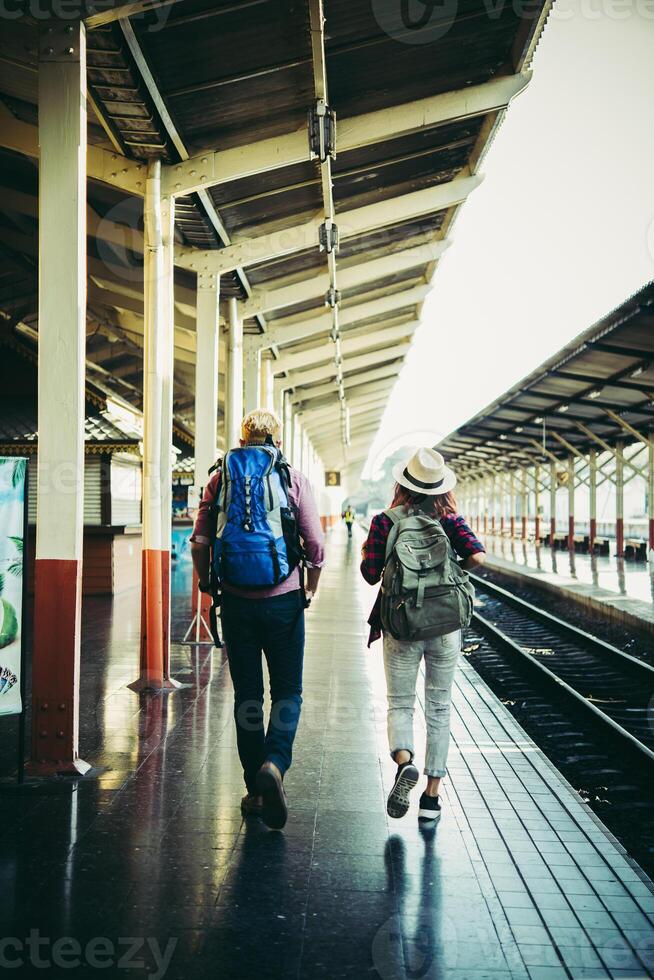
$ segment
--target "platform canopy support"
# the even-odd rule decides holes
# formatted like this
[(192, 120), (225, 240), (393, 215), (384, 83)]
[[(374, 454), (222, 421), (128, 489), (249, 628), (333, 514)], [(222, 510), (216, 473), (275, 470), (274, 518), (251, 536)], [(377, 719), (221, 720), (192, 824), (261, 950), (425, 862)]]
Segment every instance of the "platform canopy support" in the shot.
[(39, 248), (38, 477), (32, 696), (32, 730), (30, 771), (39, 775), (84, 774), (91, 768), (78, 755), (81, 592), (83, 523), (86, 305), (86, 29), (80, 22), (52, 19), (43, 25), (39, 43)]
[(240, 428), (243, 415), (243, 322), (238, 300), (234, 297), (230, 297), (228, 301), (228, 344), (227, 377), (226, 430), (226, 450), (237, 447), (240, 439)]
[(654, 438), (650, 436), (647, 443), (648, 453), (648, 478), (647, 483), (648, 505), (648, 546), (650, 550), (654, 549)]
[(575, 484), (576, 480), (575, 463), (575, 457), (571, 454), (567, 458), (568, 490), (568, 546), (569, 550), (574, 550), (575, 524)]
[(244, 413), (248, 413), (262, 406), (260, 397), (262, 370), (262, 353), (258, 338), (248, 336), (244, 343), (243, 367), (244, 373)]
[(540, 544), (541, 530), (540, 500), (541, 478), (541, 472), (540, 465), (537, 461), (534, 466), (534, 511), (535, 515), (534, 524), (534, 533), (536, 546)]
[(591, 448), (588, 452), (589, 472), (589, 551), (593, 555), (597, 534), (597, 454), (596, 450)]
[(172, 506), (172, 430), (174, 339), (174, 264), (174, 200), (161, 194), (161, 162), (154, 158), (148, 165), (144, 205), (144, 385), (142, 583), (140, 672), (137, 680), (129, 686), (134, 690), (169, 691), (181, 686), (170, 678), (170, 565)]
[(555, 459), (551, 459), (549, 471), (550, 475), (550, 545), (553, 549), (555, 540), (557, 521), (557, 464)]
[(616, 442), (615, 453), (615, 503), (616, 525), (616, 555), (620, 558), (624, 558), (624, 443), (620, 440)]

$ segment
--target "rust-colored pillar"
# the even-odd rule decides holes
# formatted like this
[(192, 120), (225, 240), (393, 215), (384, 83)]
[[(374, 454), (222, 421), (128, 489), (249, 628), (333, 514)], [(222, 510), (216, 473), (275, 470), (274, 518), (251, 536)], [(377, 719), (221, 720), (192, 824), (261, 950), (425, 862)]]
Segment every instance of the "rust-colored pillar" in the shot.
[(616, 443), (615, 456), (615, 483), (616, 505), (616, 555), (621, 558), (624, 557), (624, 458), (623, 454), (624, 450), (624, 445), (621, 440)]

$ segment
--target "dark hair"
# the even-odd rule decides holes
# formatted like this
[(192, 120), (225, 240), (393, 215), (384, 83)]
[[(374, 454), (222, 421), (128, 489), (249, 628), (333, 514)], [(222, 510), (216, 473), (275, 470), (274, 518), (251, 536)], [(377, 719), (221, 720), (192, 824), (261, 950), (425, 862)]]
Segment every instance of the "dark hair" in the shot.
[(452, 490), (442, 494), (428, 495), (412, 491), (396, 482), (391, 507), (404, 506), (412, 510), (418, 510), (438, 518), (457, 513), (457, 504)]

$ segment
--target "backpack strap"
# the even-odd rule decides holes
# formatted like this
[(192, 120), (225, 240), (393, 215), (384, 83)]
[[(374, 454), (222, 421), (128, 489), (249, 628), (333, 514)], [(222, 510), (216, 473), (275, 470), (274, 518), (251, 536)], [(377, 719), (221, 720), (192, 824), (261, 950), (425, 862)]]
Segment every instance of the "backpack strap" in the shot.
[(385, 563), (387, 562), (395, 546), (399, 531), (399, 523), (407, 516), (404, 507), (400, 506), (395, 508), (390, 508), (384, 511), (384, 515), (388, 517), (392, 525), (386, 542)]

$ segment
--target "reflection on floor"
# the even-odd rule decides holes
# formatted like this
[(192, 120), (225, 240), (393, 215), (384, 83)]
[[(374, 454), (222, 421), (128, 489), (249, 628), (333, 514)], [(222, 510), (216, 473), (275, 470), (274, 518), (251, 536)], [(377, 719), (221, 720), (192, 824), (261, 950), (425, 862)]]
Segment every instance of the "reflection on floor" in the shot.
[(531, 579), (550, 584), (590, 601), (608, 606), (617, 611), (623, 611), (654, 626), (654, 569), (649, 563), (629, 561), (613, 557), (591, 556), (547, 547), (499, 536), (488, 535), (484, 540), (489, 557), (489, 567), (526, 574)]
[[(340, 528), (333, 532), (321, 595), (309, 614), (304, 709), (294, 766), (286, 780), (293, 813), (284, 833), (269, 832), (258, 820), (243, 821), (237, 804), (243, 791), (232, 725), (232, 691), (222, 655), (175, 646), (175, 675), (192, 685), (167, 697), (137, 698), (125, 685), (134, 678), (137, 655), (138, 595), (85, 604), (82, 755), (107, 769), (98, 779), (14, 795), (1, 793), (0, 914), (2, 966), (25, 963), (19, 975), (45, 975), (34, 958), (54, 963), (47, 976), (140, 976), (240, 980), (278, 978), (446, 978), (450, 980), (557, 980), (561, 977), (645, 977), (654, 963), (654, 896), (650, 887), (465, 662), (456, 686), (452, 724), (454, 739), (442, 821), (434, 833), (419, 830), (414, 806), (404, 821), (389, 821), (383, 805), (393, 770), (386, 748), (384, 686), (380, 649), (366, 650), (364, 622), (374, 594), (358, 577), (358, 541), (348, 544)], [(188, 619), (184, 568), (176, 572), (175, 635), (182, 636)], [(39, 947), (25, 945), (31, 930), (38, 930)], [(418, 744), (422, 741), (422, 714), (418, 712)]]

